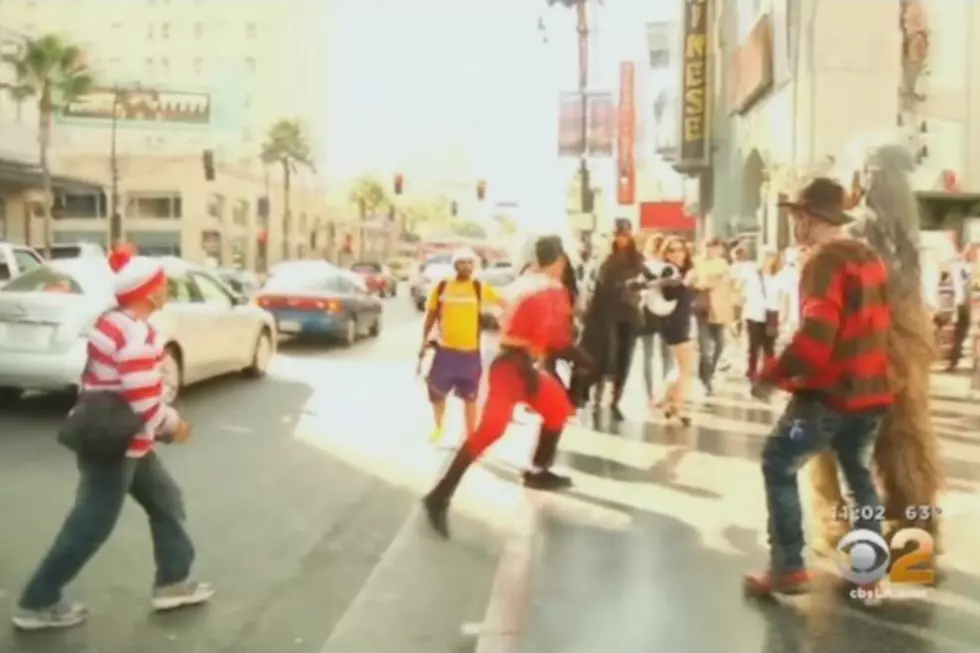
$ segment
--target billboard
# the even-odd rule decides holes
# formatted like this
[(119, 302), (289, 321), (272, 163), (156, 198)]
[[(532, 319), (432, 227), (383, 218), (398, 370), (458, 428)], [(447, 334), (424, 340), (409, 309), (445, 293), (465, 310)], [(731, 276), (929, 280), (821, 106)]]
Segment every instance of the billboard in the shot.
[(98, 87), (66, 107), (64, 118), (76, 119), (112, 120), (114, 113), (117, 120), (124, 122), (164, 123), (207, 126), (211, 121), (212, 108), (210, 94), (196, 91), (177, 91), (140, 88), (114, 88)]
[(710, 124), (711, 114), (708, 83), (709, 51), (709, 25), (711, 0), (686, 0), (684, 5), (681, 73), (680, 137), (678, 156), (672, 167), (682, 173), (694, 173), (709, 167), (711, 156)]
[(635, 65), (630, 60), (620, 63), (620, 93), (618, 111), (618, 132), (617, 165), (618, 176), (617, 189), (617, 200), (619, 205), (629, 206), (635, 202), (636, 183), (636, 164), (634, 151), (636, 134), (635, 83)]
[(613, 93), (600, 91), (587, 92), (585, 96), (587, 116), (585, 123), (587, 130), (587, 146), (583, 153), (583, 124), (582, 115), (583, 105), (581, 92), (562, 92), (559, 99), (559, 127), (558, 144), (559, 156), (579, 158), (584, 154), (591, 157), (612, 157), (616, 120), (616, 114)]

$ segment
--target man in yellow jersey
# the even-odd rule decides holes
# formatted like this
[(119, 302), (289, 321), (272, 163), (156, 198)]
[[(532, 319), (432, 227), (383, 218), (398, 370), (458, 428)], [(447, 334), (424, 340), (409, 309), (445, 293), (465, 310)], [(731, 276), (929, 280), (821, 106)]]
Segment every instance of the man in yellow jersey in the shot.
[(501, 299), (494, 289), (473, 278), (478, 257), (475, 252), (467, 247), (455, 251), (452, 259), (456, 277), (442, 281), (433, 290), (428, 299), (420, 352), (420, 359), (432, 344), (429, 340), (432, 329), (438, 324), (440, 336), (435, 345), (435, 351), (428, 378), (429, 397), (434, 411), (435, 429), (431, 440), (441, 439), (446, 399), (452, 392), (465, 403), (465, 421), (467, 434), (475, 430), (477, 423), (477, 401), (482, 373), (480, 312), (484, 304), (502, 304)]

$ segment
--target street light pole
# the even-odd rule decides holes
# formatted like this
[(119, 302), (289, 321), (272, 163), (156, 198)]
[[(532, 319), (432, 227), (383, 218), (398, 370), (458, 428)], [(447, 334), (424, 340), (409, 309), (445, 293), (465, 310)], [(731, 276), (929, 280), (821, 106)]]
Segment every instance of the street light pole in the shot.
[(119, 171), (117, 145), (117, 129), (122, 90), (118, 86), (113, 89), (113, 98), (111, 128), (110, 163), (111, 173), (111, 205), (109, 231), (110, 246), (115, 246), (122, 242), (122, 234), (121, 215), (119, 209)]
[(579, 59), (579, 88), (581, 105), (580, 110), (580, 126), (582, 138), (579, 166), (581, 211), (592, 214), (592, 232), (597, 228), (592, 196), (588, 158), (589, 149), (588, 90), (589, 28), (588, 24), (587, 5), (588, 0), (578, 0), (576, 7)]

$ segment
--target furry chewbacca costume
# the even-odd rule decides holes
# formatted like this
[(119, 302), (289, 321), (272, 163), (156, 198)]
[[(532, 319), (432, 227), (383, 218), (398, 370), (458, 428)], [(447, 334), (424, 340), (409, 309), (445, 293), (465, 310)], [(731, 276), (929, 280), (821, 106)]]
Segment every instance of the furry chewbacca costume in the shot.
[[(854, 207), (864, 197), (864, 206), (856, 209), (855, 235), (864, 238), (880, 253), (891, 271), (890, 290), (893, 322), (888, 344), (896, 401), (880, 426), (874, 456), (874, 462), (887, 522), (885, 529), (886, 539), (898, 529), (913, 526), (927, 530), (938, 541), (938, 524), (934, 521), (919, 522), (907, 519), (906, 510), (914, 506), (936, 506), (943, 483), (943, 469), (937, 437), (930, 422), (929, 387), (931, 365), (936, 356), (931, 318), (923, 302), (918, 247), (919, 218), (917, 204), (908, 179), (913, 166), (909, 153), (902, 146), (884, 146), (872, 152), (866, 161), (866, 191), (855, 181)], [(816, 515), (819, 521), (815, 542), (818, 550), (832, 551), (851, 525), (840, 517), (846, 514), (835, 456), (826, 453), (815, 460), (811, 469)]]

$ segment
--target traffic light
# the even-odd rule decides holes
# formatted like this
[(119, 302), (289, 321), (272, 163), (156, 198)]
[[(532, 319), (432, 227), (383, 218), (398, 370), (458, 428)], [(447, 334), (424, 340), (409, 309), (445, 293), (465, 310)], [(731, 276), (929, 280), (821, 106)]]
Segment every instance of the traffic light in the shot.
[(484, 201), (486, 194), (486, 184), (485, 180), (480, 179), (477, 183), (477, 197), (479, 201)]
[(403, 188), (403, 176), (401, 173), (397, 173), (394, 177), (394, 194), (398, 195), (402, 194)]

